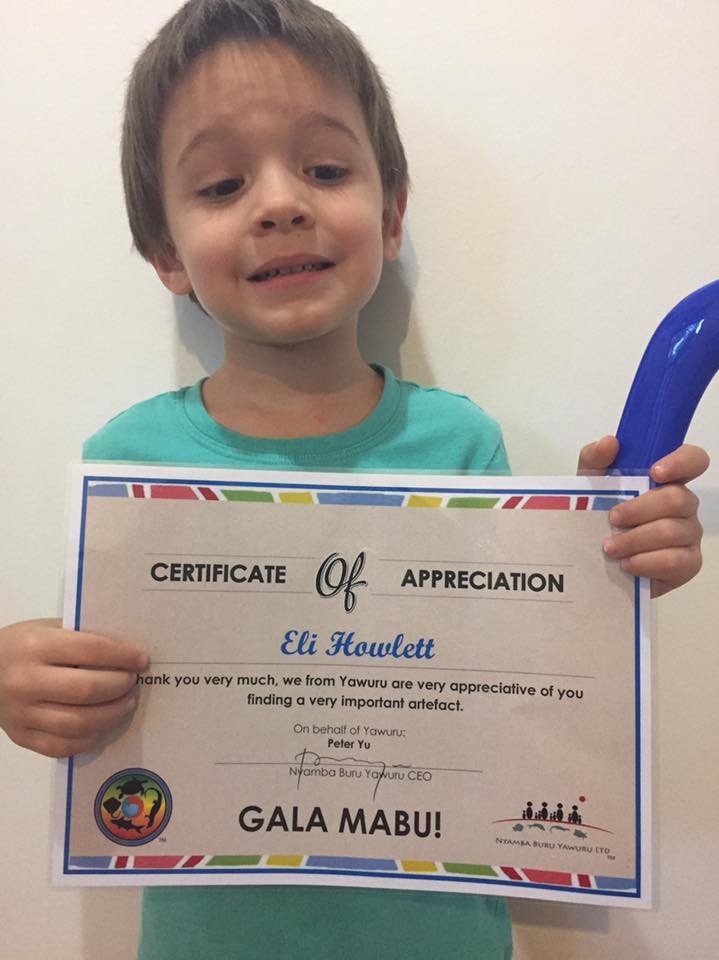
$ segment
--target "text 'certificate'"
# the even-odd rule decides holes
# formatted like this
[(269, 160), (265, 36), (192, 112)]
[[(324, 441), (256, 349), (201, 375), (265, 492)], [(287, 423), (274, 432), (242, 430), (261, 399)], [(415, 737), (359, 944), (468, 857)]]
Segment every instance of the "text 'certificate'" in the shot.
[(151, 652), (151, 665), (137, 680), (138, 709), (110, 742), (61, 764), (57, 802), (56, 879), (67, 884), (335, 884), (481, 893), (635, 906), (649, 903), (648, 584), (624, 573), (601, 552), (611, 506), (646, 490), (646, 478), (518, 478), (276, 473), (86, 464), (73, 472), (65, 626), (138, 642)]

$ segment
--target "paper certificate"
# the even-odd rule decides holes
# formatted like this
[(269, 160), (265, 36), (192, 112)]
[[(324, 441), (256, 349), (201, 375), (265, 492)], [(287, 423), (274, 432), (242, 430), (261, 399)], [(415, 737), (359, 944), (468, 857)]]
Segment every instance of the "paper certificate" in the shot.
[(61, 765), (56, 853), (58, 882), (161, 884), (336, 884), (468, 892), (636, 906), (649, 903), (648, 586), (604, 558), (600, 544), (609, 531), (608, 508), (647, 489), (646, 478), (514, 478), (271, 473), (95, 464), (74, 471), (65, 626), (140, 641), (151, 652), (152, 664), (138, 679), (139, 707), (113, 741)]

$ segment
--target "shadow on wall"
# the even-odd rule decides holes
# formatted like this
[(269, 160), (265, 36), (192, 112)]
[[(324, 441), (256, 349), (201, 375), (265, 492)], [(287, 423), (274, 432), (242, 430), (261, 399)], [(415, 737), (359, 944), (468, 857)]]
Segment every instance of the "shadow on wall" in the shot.
[[(719, 489), (694, 485), (692, 488), (699, 498), (700, 502), (699, 513), (699, 517), (704, 529), (705, 536), (710, 536), (715, 537), (719, 536)], [(715, 458), (718, 454), (713, 451)]]
[(401, 257), (394, 263), (386, 264), (377, 290), (361, 313), (358, 340), (361, 353), (367, 362), (378, 362), (390, 368), (399, 378), (403, 375), (401, 349), (407, 338), (412, 306), (418, 278), (418, 269), (414, 248), (409, 237), (405, 234)]
[[(179, 340), (187, 355), (194, 358), (200, 366), (203, 376), (209, 375), (219, 367), (223, 359), (224, 349), (222, 335), (216, 322), (191, 301), (188, 296), (174, 298), (175, 310)], [(179, 351), (177, 357), (177, 379), (180, 384), (189, 383), (196, 379), (196, 371), (190, 371), (185, 358)]]
[(103, 960), (126, 960), (136, 956), (139, 930), (141, 889), (136, 887), (132, 888), (115, 888), (82, 890), (82, 958), (96, 957), (100, 951)]
[[(589, 935), (599, 938), (610, 934), (610, 922), (609, 909), (595, 906), (553, 903), (551, 902), (509, 899), (513, 929), (514, 953), (515, 960), (530, 960), (534, 958), (552, 957), (552, 960), (577, 960), (579, 943)], [(641, 954), (632, 954), (635, 960), (639, 960)]]
[[(392, 369), (397, 376), (402, 376), (401, 348), (407, 336), (414, 293), (417, 283), (417, 263), (411, 240), (405, 236), (401, 258), (396, 263), (386, 264), (378, 288), (361, 314), (359, 326), (359, 347), (367, 362), (378, 362)], [(209, 375), (219, 367), (223, 358), (223, 339), (218, 325), (187, 297), (175, 297), (175, 306), (178, 336), (186, 356), (194, 359), (201, 369), (203, 375)], [(197, 374), (179, 351), (176, 364), (178, 383), (188, 383), (196, 379)], [(419, 367), (424, 371), (426, 365), (420, 357)], [(414, 348), (416, 368), (417, 344)]]

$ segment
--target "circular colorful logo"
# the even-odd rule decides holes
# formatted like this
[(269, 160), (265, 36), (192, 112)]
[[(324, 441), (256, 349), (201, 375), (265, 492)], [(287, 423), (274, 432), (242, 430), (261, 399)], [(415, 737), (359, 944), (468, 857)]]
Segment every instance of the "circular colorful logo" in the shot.
[(168, 825), (172, 812), (172, 798), (169, 788), (163, 779), (151, 771), (140, 768), (129, 768), (115, 773), (103, 783), (96, 796), (94, 806), (95, 819), (99, 829), (107, 838), (116, 843), (133, 846), (145, 844), (159, 836)]

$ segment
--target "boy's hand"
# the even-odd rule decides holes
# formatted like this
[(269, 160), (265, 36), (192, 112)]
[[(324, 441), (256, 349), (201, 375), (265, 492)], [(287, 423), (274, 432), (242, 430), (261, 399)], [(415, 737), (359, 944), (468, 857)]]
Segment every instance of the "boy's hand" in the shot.
[(50, 757), (64, 757), (88, 750), (100, 737), (134, 709), (136, 674), (147, 666), (148, 656), (139, 648), (103, 636), (61, 629), (60, 620), (34, 620), (11, 625), (0, 630), (0, 725), (15, 743)]
[[(700, 544), (703, 530), (697, 516), (698, 499), (685, 485), (705, 472), (709, 464), (708, 454), (702, 448), (684, 444), (654, 464), (650, 470), (650, 477), (662, 486), (651, 489), (636, 499), (614, 507), (609, 513), (610, 524), (625, 530), (607, 538), (603, 545), (606, 555), (620, 561), (621, 567), (632, 575), (652, 578), (651, 596), (657, 597), (688, 581), (700, 570), (702, 563)], [(602, 474), (612, 463), (618, 454), (619, 444), (615, 437), (607, 436), (582, 448), (577, 471), (582, 474)]]

